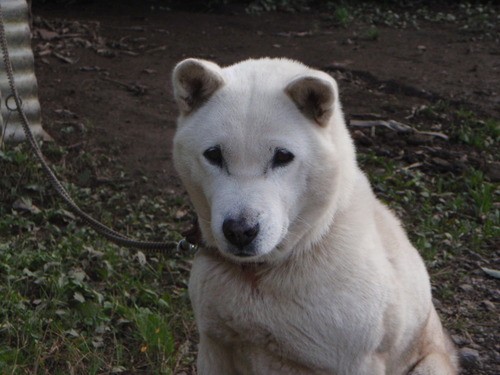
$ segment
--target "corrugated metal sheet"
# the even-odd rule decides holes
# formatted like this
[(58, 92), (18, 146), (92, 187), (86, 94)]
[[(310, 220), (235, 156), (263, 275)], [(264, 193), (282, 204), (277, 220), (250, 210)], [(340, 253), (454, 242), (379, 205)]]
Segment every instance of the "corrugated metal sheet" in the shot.
[[(26, 0), (0, 0), (4, 17), (4, 23), (9, 49), (9, 53), (13, 67), (17, 89), (23, 101), (23, 108), (30, 123), (32, 131), (36, 137), (50, 138), (44, 131), (41, 124), (41, 112), (38, 97), (38, 92), (37, 81), (34, 72), (34, 58), (31, 45), (30, 29), (28, 25), (28, 6)], [(9, 112), (5, 101), (11, 95), (4, 65), (2, 59), (0, 59), (0, 126), (3, 130), (4, 141), (9, 142), (18, 142), (25, 139), (23, 130), (17, 114)]]
[[(0, 89), (0, 149), (2, 146), (3, 135), (4, 129), (4, 124), (2, 111), (3, 103), (1, 91)], [(1, 70), (0, 72), (1, 74)]]

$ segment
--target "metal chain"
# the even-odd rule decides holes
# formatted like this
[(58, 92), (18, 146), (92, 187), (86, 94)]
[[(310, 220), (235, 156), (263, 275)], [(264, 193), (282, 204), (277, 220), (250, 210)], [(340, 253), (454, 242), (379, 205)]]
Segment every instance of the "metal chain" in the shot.
[(30, 145), (53, 187), (59, 195), (67, 204), (71, 211), (97, 232), (109, 240), (121, 246), (140, 249), (148, 252), (171, 253), (177, 250), (192, 250), (194, 247), (185, 240), (178, 243), (173, 241), (167, 242), (151, 242), (135, 240), (128, 237), (117, 232), (98, 221), (80, 209), (80, 208), (72, 199), (64, 187), (58, 179), (47, 163), (30, 128), (29, 122), (22, 108), (22, 102), (16, 89), (12, 65), (10, 60), (1, 4), (0, 5), (0, 47), (2, 51), (4, 63), (11, 92), (16, 104), (16, 109), (20, 117), (23, 128)]

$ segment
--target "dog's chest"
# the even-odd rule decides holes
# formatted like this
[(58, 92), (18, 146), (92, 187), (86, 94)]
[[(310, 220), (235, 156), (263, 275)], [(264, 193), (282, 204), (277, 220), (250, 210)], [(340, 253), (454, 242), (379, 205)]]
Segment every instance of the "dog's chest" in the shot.
[(194, 293), (191, 287), (191, 296), (195, 305), (195, 310), (201, 313), (200, 319), (210, 336), (228, 343), (234, 343), (244, 342), (253, 344), (272, 351), (282, 351), (280, 343), (288, 340), (289, 331), (293, 329), (292, 317), (297, 314), (291, 311), (290, 301), (285, 301), (276, 296), (275, 291), (267, 289), (255, 268), (251, 266), (243, 266), (235, 277), (229, 283), (225, 282), (224, 274), (213, 278), (208, 275), (199, 293)]
[[(204, 316), (198, 319), (198, 323), (203, 331), (217, 342), (223, 342), (232, 348), (232, 356), (238, 359), (238, 363), (247, 363), (246, 368), (252, 368), (256, 366), (265, 366), (265, 371), (285, 371), (290, 374), (308, 374), (307, 369), (314, 368), (321, 362), (324, 350), (317, 350), (323, 346), (314, 324), (310, 326), (302, 321), (301, 314), (295, 311), (301, 303), (297, 301), (293, 303), (281, 301), (263, 291), (256, 278), (247, 272), (244, 276), (245, 287), (235, 287), (236, 294), (229, 292), (217, 299), (211, 300), (205, 299), (200, 312)], [(321, 374), (317, 370), (310, 373)]]
[[(369, 330), (364, 319), (357, 319), (350, 309), (351, 302), (346, 298), (341, 305), (327, 303), (331, 298), (331, 288), (323, 287), (323, 291), (319, 292), (320, 287), (315, 287), (313, 291), (303, 287), (299, 288), (287, 284), (277, 287), (275, 281), (271, 283), (264, 277), (259, 277), (259, 273), (249, 269), (222, 269), (207, 265), (203, 260), (195, 262), (190, 283), (190, 293), (200, 333), (208, 335), (217, 342), (223, 342), (234, 350), (233, 355), (243, 358), (255, 358), (254, 362), (262, 361), (290, 367), (312, 369), (312, 373), (321, 374), (320, 369), (331, 369), (336, 360), (332, 357), (332, 353), (336, 353), (340, 359), (345, 356), (354, 357), (355, 353), (349, 355), (349, 351), (361, 351), (365, 349), (354, 344), (356, 342), (363, 346), (373, 344), (366, 334)], [(298, 373), (309, 373), (305, 370)]]

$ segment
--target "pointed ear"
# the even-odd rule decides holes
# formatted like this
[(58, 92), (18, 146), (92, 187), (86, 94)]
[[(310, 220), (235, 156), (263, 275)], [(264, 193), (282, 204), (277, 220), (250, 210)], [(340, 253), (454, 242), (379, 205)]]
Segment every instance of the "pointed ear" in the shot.
[(321, 126), (326, 126), (333, 112), (333, 107), (337, 94), (336, 87), (328, 80), (312, 76), (298, 77), (286, 87), (285, 91), (303, 114), (308, 118), (316, 122)]
[(175, 99), (182, 114), (188, 114), (200, 106), (209, 99), (214, 92), (224, 85), (224, 80), (221, 73), (221, 68), (216, 64), (205, 60), (193, 59), (186, 59), (181, 62), (174, 68), (173, 75), (173, 86)]

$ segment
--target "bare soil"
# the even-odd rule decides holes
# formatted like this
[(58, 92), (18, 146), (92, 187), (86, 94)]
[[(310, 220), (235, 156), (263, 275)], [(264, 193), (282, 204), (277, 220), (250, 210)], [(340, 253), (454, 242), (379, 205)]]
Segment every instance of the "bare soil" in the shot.
[[(223, 65), (234, 63), (244, 59), (268, 56), (293, 58), (331, 73), (339, 82), (344, 110), (349, 119), (371, 114), (408, 123), (418, 109), (442, 101), (474, 111), (485, 117), (500, 118), (500, 47), (498, 37), (487, 38), (476, 32), (464, 31), (461, 23), (420, 22), (420, 28), (401, 29), (377, 26), (378, 36), (369, 35), (367, 24), (354, 23), (345, 28), (334, 26), (328, 15), (317, 12), (297, 13), (264, 13), (257, 16), (247, 15), (242, 7), (225, 8), (223, 13), (202, 13), (154, 10), (145, 5), (96, 2), (90, 4), (34, 9), (36, 67), (45, 128), (55, 140), (81, 152), (108, 155), (122, 167), (105, 177), (95, 170), (91, 182), (113, 178), (122, 171), (132, 178), (131, 197), (150, 191), (182, 191), (171, 161), (171, 142), (177, 114), (170, 86), (170, 73), (177, 62), (188, 57), (211, 59)], [(408, 162), (423, 161), (426, 167), (446, 171), (463, 169), (465, 149), (448, 144), (438, 137), (428, 137), (387, 135), (376, 138), (366, 129), (353, 129), (360, 150), (371, 149), (391, 157), (406, 149)], [(500, 374), (500, 338), (497, 325), (490, 323), (465, 333), (457, 329), (451, 332), (458, 346), (466, 348), (470, 358), (463, 374)], [(449, 305), (438, 306), (445, 317), (461, 315), (474, 320), (473, 310), (498, 310), (498, 282), (478, 273), (472, 275), (466, 287), (454, 289), (455, 295)], [(466, 162), (480, 168), (494, 180), (498, 180), (498, 170), (482, 162), (480, 154), (470, 151)], [(429, 122), (420, 124), (421, 129), (445, 132), (450, 123), (434, 124)], [(473, 268), (483, 260), (472, 254), (464, 263), (451, 266)], [(446, 154), (419, 156), (424, 147), (445, 150)], [(498, 268), (498, 250), (488, 262), (491, 268)]]

